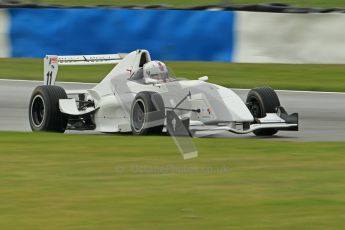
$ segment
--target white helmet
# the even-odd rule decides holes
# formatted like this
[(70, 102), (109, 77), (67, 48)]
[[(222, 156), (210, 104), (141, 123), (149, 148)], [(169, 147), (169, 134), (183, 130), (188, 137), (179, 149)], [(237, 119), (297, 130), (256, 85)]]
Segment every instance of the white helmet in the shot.
[(166, 66), (163, 62), (157, 61), (151, 61), (145, 64), (144, 63), (143, 70), (144, 78), (146, 83), (157, 83), (166, 82), (168, 79), (168, 70)]

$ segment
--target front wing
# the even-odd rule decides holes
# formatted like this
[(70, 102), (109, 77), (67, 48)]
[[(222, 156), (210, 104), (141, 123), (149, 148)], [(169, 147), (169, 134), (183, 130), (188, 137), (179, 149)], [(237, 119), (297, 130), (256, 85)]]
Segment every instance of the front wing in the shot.
[(299, 122), (298, 113), (289, 114), (285, 111), (283, 107), (277, 107), (277, 113), (267, 113), (265, 118), (257, 118), (253, 123), (249, 124), (245, 124), (233, 122), (231, 124), (223, 125), (206, 125), (201, 122), (197, 122), (191, 121), (190, 123), (189, 130), (193, 132), (198, 131), (228, 131), (239, 134), (245, 134), (250, 133), (256, 130), (263, 129), (272, 129), (290, 131), (298, 131), (299, 127)]

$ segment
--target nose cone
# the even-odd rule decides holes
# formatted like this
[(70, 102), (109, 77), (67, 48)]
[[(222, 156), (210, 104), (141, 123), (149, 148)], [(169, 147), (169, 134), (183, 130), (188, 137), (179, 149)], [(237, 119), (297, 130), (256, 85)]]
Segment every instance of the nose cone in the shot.
[(231, 121), (242, 122), (252, 122), (254, 119), (252, 115), (246, 105), (238, 95), (231, 90), (227, 88), (218, 86), (218, 90), (217, 90), (221, 97), (226, 108), (229, 112), (231, 115)]

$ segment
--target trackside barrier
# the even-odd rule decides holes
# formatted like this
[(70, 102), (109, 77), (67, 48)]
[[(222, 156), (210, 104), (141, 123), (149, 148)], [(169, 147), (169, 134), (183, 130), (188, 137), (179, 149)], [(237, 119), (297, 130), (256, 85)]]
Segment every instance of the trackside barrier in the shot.
[(238, 12), (236, 15), (236, 30), (234, 62), (265, 63), (318, 63), (341, 64), (345, 63), (345, 14), (336, 13), (324, 14), (289, 14), (246, 12)]
[(105, 5), (100, 2), (101, 5), (92, 5), (94, 6), (86, 5), (61, 5), (57, 3), (53, 4), (48, 4), (41, 2), (25, 2), (6, 0), (0, 0), (0, 8), (91, 8), (89, 7), (98, 8), (106, 8), (115, 9), (113, 8), (141, 10), (145, 9), (168, 10), (201, 10), (236, 11), (263, 12), (286, 13), (345, 13), (345, 8), (336, 7), (335, 8), (304, 7), (292, 5), (284, 3), (270, 3), (248, 4), (231, 4), (230, 0), (228, 4), (224, 1), (224, 4), (208, 5), (201, 5), (189, 7), (175, 7), (169, 4), (161, 4), (149, 5), (145, 4), (141, 5), (129, 5), (119, 6), (109, 5)]
[(127, 53), (137, 49), (149, 49), (154, 58), (166, 60), (192, 60), (215, 61), (232, 61), (233, 16), (233, 12), (194, 11), (182, 10), (145, 10), (105, 9), (97, 8), (91, 9), (39, 9), (17, 8), (9, 10), (10, 24), (9, 34), (11, 43), (11, 57), (43, 57), (47, 54), (68, 55), (79, 54), (120, 53)]
[(127, 53), (133, 50), (140, 49), (149, 49), (154, 59), (168, 60), (197, 61), (246, 62), (253, 63), (324, 63), (345, 64), (345, 14), (339, 13), (278, 13), (235, 11), (185, 10), (170, 10), (166, 9), (154, 10), (142, 10), (103, 8), (42, 8), (38, 9), (22, 8), (11, 8), (9, 9), (0, 9), (0, 57), (28, 57), (43, 58), (46, 54), (67, 55), (79, 54), (83, 55), (109, 53)]

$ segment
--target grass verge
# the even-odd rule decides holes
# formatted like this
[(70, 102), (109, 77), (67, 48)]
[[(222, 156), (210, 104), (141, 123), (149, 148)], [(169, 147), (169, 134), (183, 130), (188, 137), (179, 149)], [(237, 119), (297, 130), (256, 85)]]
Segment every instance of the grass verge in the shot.
[(305, 143), (234, 139), (193, 139), (201, 156), (193, 160), (183, 161), (178, 153), (170, 137), (139, 137), (95, 135), (62, 135), (43, 133), (21, 133), (1, 132), (0, 137), (0, 229), (84, 229), (207, 229), (340, 229), (344, 228), (345, 198), (345, 183), (344, 170), (345, 166), (344, 143)]
[[(276, 89), (305, 90), (330, 91), (336, 91), (345, 92), (345, 86), (344, 82), (345, 72), (345, 65), (326, 65), (300, 64), (296, 65), (292, 64), (243, 64), (227, 63), (205, 62), (167, 62), (168, 65), (172, 67), (177, 76), (192, 79), (196, 79), (204, 75), (210, 76), (208, 81), (228, 87), (239, 88), (252, 88), (258, 86), (268, 85)], [(0, 78), (11, 79), (43, 80), (43, 61), (36, 59), (0, 59)], [(58, 80), (62, 81), (98, 82), (111, 70), (112, 66), (107, 65), (105, 66), (78, 66), (72, 67), (64, 66), (60, 68)]]

